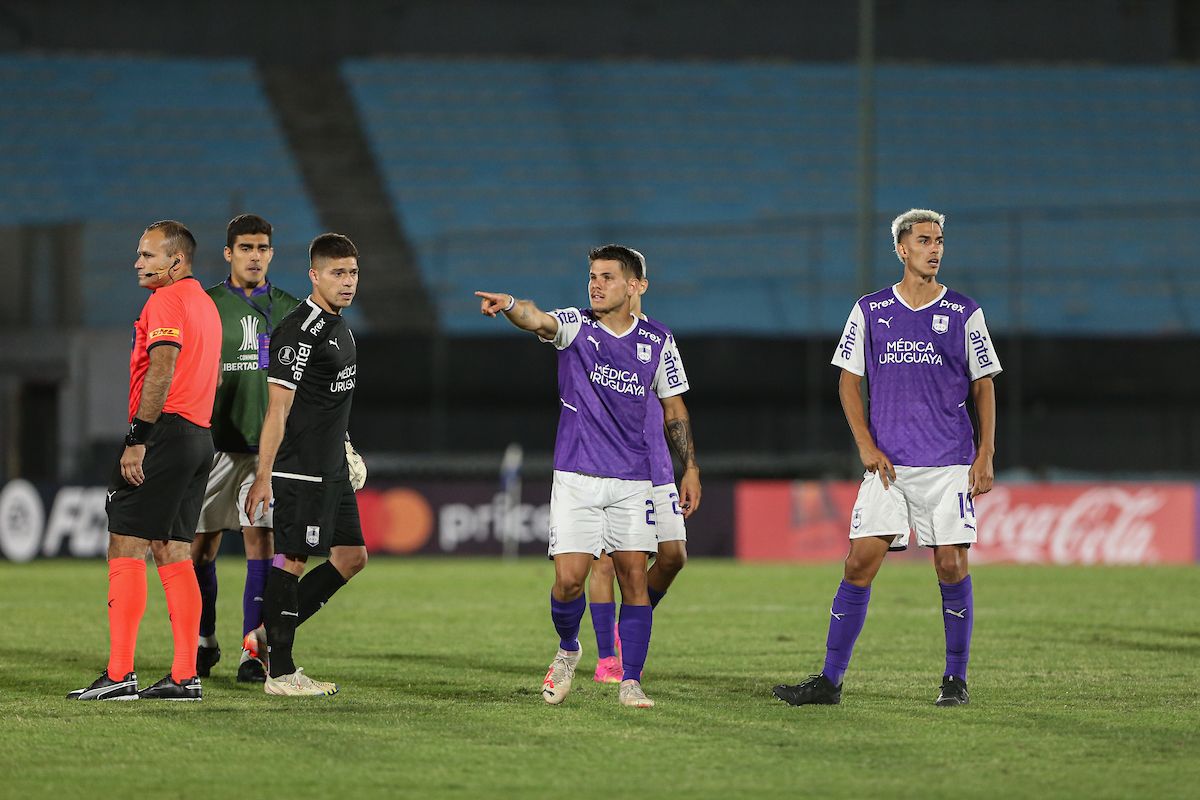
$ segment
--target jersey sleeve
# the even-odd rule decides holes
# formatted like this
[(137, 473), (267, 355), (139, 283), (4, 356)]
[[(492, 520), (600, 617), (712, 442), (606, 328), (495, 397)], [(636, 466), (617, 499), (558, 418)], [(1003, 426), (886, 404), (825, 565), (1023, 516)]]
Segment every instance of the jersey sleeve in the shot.
[(553, 344), (556, 349), (561, 350), (567, 349), (579, 334), (582, 326), (582, 316), (578, 308), (570, 307), (547, 312), (557, 319), (559, 326), (555, 336), (549, 340), (539, 336), (542, 341)]
[(155, 291), (148, 300), (146, 307), (146, 347), (148, 351), (159, 345), (172, 345), (181, 349), (183, 345), (183, 330), (186, 323), (186, 310), (182, 299), (174, 292)]
[(288, 325), (272, 333), (270, 344), (270, 357), (268, 369), (267, 382), (283, 386), (294, 391), (302, 379), (312, 354), (315, 338), (297, 325)]
[(668, 336), (666, 343), (661, 352), (659, 363), (651, 387), (659, 398), (665, 398), (675, 396), (686, 392), (690, 388), (681, 356), (673, 336)]
[(865, 357), (864, 338), (866, 334), (866, 327), (861, 305), (856, 303), (850, 313), (833, 357), (830, 363), (859, 376), (863, 376), (865, 372)]
[(968, 319), (965, 327), (969, 377), (972, 381), (998, 374), (1002, 369), (999, 359), (987, 328), (982, 308), (975, 310)]

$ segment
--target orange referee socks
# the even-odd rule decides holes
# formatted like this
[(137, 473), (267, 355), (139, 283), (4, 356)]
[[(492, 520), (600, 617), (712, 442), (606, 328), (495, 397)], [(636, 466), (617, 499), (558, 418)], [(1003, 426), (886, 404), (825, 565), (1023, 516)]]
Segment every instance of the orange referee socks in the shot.
[(171, 623), (174, 646), (174, 656), (171, 673), (172, 679), (178, 683), (197, 676), (196, 659), (202, 603), (200, 591), (192, 561), (188, 559), (159, 567), (158, 572), (164, 588)]
[(114, 558), (109, 561), (108, 613), (110, 626), (110, 656), (107, 670), (111, 680), (120, 681), (133, 669), (137, 635), (140, 621), (145, 611), (147, 595), (145, 560), (133, 558)]

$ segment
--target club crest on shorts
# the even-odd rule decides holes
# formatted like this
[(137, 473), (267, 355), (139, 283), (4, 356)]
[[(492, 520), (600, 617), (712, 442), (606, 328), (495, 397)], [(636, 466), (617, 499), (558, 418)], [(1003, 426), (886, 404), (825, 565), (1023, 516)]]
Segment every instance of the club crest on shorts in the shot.
[(939, 334), (943, 334), (948, 331), (949, 323), (949, 319), (948, 315), (944, 315), (934, 314), (932, 321), (932, 330)]
[(637, 343), (637, 354), (638, 360), (644, 363), (650, 363), (652, 356), (652, 352), (651, 345), (647, 343)]
[(860, 506), (859, 508), (854, 508), (852, 513), (851, 528), (856, 530), (861, 526), (862, 518), (862, 510)]
[(320, 526), (311, 525), (306, 528), (305, 542), (310, 546), (314, 547), (318, 546), (320, 542)]
[(552, 547), (557, 545), (558, 537), (558, 530), (557, 526), (551, 526), (549, 529), (549, 533), (548, 542)]

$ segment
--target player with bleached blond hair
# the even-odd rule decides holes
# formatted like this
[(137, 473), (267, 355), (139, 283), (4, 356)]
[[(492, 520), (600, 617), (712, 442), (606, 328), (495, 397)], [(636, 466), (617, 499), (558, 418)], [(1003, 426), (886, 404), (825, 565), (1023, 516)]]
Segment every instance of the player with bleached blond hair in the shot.
[[(864, 624), (873, 580), (890, 549), (905, 549), (912, 529), (920, 545), (932, 548), (941, 591), (947, 658), (937, 706), (963, 705), (969, 701), (966, 679), (973, 620), (973, 597), (967, 554), (978, 533), (973, 498), (992, 489), (996, 410), (993, 377), (1002, 370), (979, 303), (938, 283), (944, 251), (944, 216), (932, 210), (913, 209), (898, 216), (891, 224), (893, 247), (905, 270), (899, 283), (863, 297), (854, 305), (831, 362), (842, 369), (839, 388), (841, 403), (866, 470), (850, 520), (850, 546), (841, 583), (832, 603), (824, 669), (797, 685), (776, 685), (774, 695), (792, 705), (839, 703), (853, 647)], [(863, 375), (869, 380), (870, 418), (868, 423), (861, 393)], [(979, 421), (978, 448), (966, 404), (973, 401)]]

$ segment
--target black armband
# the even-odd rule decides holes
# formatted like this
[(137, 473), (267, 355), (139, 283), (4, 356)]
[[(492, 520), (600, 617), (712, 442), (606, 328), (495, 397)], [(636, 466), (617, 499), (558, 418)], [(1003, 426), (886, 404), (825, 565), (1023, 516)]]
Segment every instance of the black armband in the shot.
[(125, 437), (124, 442), (127, 447), (145, 444), (154, 426), (154, 423), (145, 421), (135, 417), (130, 424), (129, 430)]

